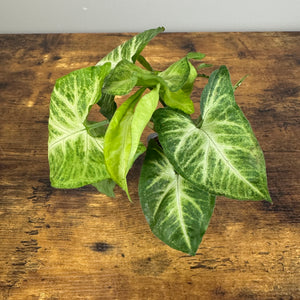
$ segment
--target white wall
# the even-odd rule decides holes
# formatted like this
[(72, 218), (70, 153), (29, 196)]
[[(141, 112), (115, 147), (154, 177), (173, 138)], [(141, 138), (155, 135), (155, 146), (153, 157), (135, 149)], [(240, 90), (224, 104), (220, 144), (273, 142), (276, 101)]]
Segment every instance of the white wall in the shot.
[(0, 33), (29, 33), (70, 32), (137, 32), (159, 26), (165, 26), (167, 32), (202, 31), (300, 31), (300, 0), (218, 0), (124, 0), (0, 0)]

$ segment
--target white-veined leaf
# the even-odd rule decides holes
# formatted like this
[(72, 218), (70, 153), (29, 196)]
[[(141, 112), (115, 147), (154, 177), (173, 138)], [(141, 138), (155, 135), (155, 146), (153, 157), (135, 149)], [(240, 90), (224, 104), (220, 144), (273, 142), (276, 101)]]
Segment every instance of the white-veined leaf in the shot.
[(97, 65), (102, 65), (107, 62), (111, 62), (112, 69), (123, 59), (127, 60), (134, 63), (136, 61), (137, 57), (148, 43), (158, 34), (164, 31), (164, 27), (157, 27), (159, 28), (147, 30), (135, 36), (121, 45), (116, 48), (98, 62)]
[(174, 166), (177, 172), (201, 188), (217, 195), (223, 195), (231, 198), (243, 200), (266, 200), (271, 201), (267, 186), (266, 171), (263, 153), (257, 141), (249, 123), (235, 101), (229, 73), (226, 67), (222, 66), (219, 70), (213, 72), (201, 96), (201, 105), (202, 121), (198, 127), (194, 123), (189, 116), (178, 111), (167, 108), (157, 110), (153, 117), (155, 129), (158, 133), (160, 141), (167, 156)]
[(214, 209), (215, 197), (204, 191), (199, 189), (189, 181), (177, 174), (172, 165), (164, 154), (162, 149), (153, 138), (149, 143), (145, 159), (142, 167), (139, 185), (139, 197), (143, 211), (153, 233), (166, 244), (173, 248), (194, 256), (207, 228)]
[(86, 121), (89, 111), (93, 104), (97, 103), (101, 95), (101, 90), (104, 79), (110, 71), (110, 64), (106, 64), (102, 66), (85, 68), (73, 72), (57, 80), (51, 96), (49, 123), (48, 156), (50, 168), (50, 178), (52, 186), (59, 188), (75, 188), (100, 181), (109, 177), (104, 162), (103, 150), (104, 138), (104, 130), (99, 130), (102, 125), (105, 126), (105, 123), (90, 123)]

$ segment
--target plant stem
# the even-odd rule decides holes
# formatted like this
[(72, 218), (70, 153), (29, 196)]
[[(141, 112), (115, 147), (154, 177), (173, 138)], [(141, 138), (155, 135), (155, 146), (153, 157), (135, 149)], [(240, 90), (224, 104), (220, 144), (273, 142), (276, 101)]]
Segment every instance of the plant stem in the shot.
[(249, 75), (250, 74), (248, 74), (244, 76), (233, 86), (233, 90), (235, 91), (242, 83)]
[(203, 121), (202, 117), (200, 114), (199, 117), (194, 121), (195, 125), (197, 128), (201, 128)]

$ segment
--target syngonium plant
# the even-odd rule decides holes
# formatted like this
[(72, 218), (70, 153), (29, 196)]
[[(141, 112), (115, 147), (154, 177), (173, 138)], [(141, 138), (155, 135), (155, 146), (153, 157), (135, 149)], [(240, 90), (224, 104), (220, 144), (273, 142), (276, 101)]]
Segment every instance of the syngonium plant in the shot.
[[(156, 71), (140, 53), (151, 39), (163, 31), (163, 26), (140, 33), (116, 48), (94, 66), (76, 70), (57, 80), (52, 93), (50, 106), (48, 155), (50, 168), (50, 178), (52, 186), (58, 188), (77, 188), (91, 184), (100, 192), (113, 197), (116, 183), (122, 188), (130, 199), (126, 176), (137, 158), (146, 151), (140, 175), (138, 191), (142, 209), (153, 233), (166, 244), (173, 248), (191, 255), (195, 255), (213, 213), (216, 196), (220, 195), (239, 200), (264, 200), (271, 201), (267, 186), (266, 169), (263, 153), (249, 123), (234, 99), (234, 92), (242, 80), (232, 86), (229, 72), (226, 66), (221, 66), (208, 76), (197, 72), (210, 65), (202, 63), (196, 68), (194, 63), (206, 56), (201, 53), (192, 52), (162, 71)], [(193, 120), (194, 106), (191, 95), (196, 77), (205, 77), (209, 78), (202, 92), (200, 102), (200, 116)], [(103, 122), (93, 122), (88, 120), (89, 111), (95, 104), (99, 105), (101, 114), (106, 118)], [(141, 137), (147, 125), (158, 135), (148, 141), (147, 148), (141, 141)], [(118, 107), (115, 101), (115, 96), (128, 95), (127, 99)]]

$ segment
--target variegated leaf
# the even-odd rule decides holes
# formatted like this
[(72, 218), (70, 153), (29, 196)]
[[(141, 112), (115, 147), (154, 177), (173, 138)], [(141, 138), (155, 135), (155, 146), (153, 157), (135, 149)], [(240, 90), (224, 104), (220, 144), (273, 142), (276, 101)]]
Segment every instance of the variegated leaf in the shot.
[(75, 71), (57, 80), (51, 98), (49, 120), (49, 125), (48, 156), (50, 168), (50, 179), (53, 187), (62, 188), (76, 188), (85, 185), (101, 181), (110, 177), (106, 169), (104, 162), (103, 150), (104, 138), (104, 130), (99, 130), (100, 127), (105, 126), (108, 122), (94, 123), (86, 121), (89, 112), (92, 105), (98, 102), (101, 95), (101, 89), (104, 79), (110, 71), (110, 64), (106, 64), (102, 66), (85, 68)]
[(204, 191), (199, 189), (194, 185), (176, 173), (172, 165), (164, 154), (162, 148), (157, 144), (155, 140), (150, 140), (144, 162), (142, 168), (139, 184), (139, 195), (142, 208), (145, 216), (153, 233), (164, 242), (171, 247), (194, 256), (207, 228), (214, 209), (215, 197)]
[(211, 193), (241, 200), (266, 200), (271, 201), (267, 186), (266, 171), (263, 153), (249, 123), (235, 101), (229, 73), (226, 67), (222, 66), (219, 70), (213, 72), (201, 96), (201, 105), (202, 121), (196, 126), (189, 116), (173, 109), (167, 108), (157, 110), (153, 117), (157, 134), (167, 156), (174, 166), (178, 173), (195, 184), (201, 189), (205, 189)]
[(152, 39), (158, 34), (164, 31), (164, 27), (158, 27), (158, 28), (145, 31), (135, 36), (121, 45), (116, 48), (98, 62), (97, 65), (102, 65), (107, 62), (110, 62), (112, 66), (112, 70), (123, 58), (131, 62), (135, 62), (138, 56), (144, 48), (150, 41)]

